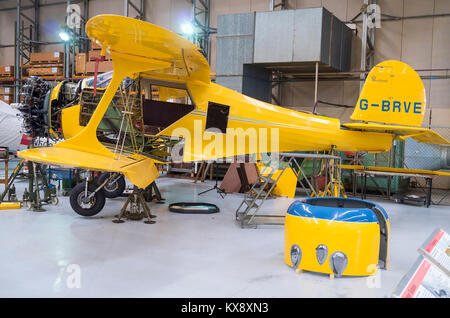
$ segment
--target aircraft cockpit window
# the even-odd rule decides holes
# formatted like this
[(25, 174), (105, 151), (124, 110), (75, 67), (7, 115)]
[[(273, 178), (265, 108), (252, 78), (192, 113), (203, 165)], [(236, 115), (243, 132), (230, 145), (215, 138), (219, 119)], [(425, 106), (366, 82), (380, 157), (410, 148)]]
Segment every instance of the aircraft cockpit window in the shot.
[(212, 102), (208, 103), (207, 117), (206, 121), (205, 130), (211, 129), (218, 129), (221, 133), (225, 134), (227, 129), (230, 106), (220, 104)]
[(144, 133), (147, 135), (156, 135), (167, 127), (174, 123), (195, 109), (188, 92), (185, 88), (177, 87), (172, 87), (164, 85), (156, 85), (143, 79), (143, 98), (142, 107), (143, 113)]
[[(111, 72), (107, 72), (100, 74), (97, 75), (97, 80), (96, 87), (99, 88), (106, 88), (110, 83), (113, 75), (113, 71), (109, 71)], [(81, 89), (89, 88), (93, 88), (94, 87), (94, 83), (95, 77), (93, 76), (83, 80), (81, 85)], [(133, 79), (127, 77), (122, 81), (121, 85), (122, 89), (123, 89), (129, 86), (129, 85), (133, 83)]]

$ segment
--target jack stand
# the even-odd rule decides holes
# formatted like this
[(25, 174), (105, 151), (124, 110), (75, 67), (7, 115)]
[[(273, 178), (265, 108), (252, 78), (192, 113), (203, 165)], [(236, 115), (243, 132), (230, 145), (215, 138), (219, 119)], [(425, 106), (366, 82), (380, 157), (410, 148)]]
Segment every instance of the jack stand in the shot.
[(30, 208), (30, 196), (28, 191), (26, 187), (23, 194), (23, 198), (22, 200), (23, 204), (26, 208)]
[[(32, 207), (34, 212), (42, 212), (46, 211), (46, 210), (42, 208), (42, 206), (39, 191), (39, 183), (37, 175), (37, 170), (36, 163), (34, 163), (28, 162), (28, 164), (29, 174), (33, 173), (33, 176), (30, 176), (30, 193), (33, 193), (33, 199), (35, 200), (32, 200), (31, 207)], [(32, 169), (32, 173), (31, 171), (30, 169)]]
[[(49, 183), (42, 165), (27, 161), (28, 171), (27, 176), (29, 183), (29, 188), (24, 190), (23, 199), (24, 206), (36, 212), (42, 212), (46, 210), (42, 208), (42, 202), (49, 203), (49, 202), (55, 205), (58, 203), (58, 199), (56, 195), (56, 188), (52, 187)], [(17, 201), (17, 196), (14, 182), (18, 175), (19, 175), (22, 168), (26, 163), (24, 159), (21, 159), (11, 175), (8, 179), (8, 182), (5, 186), (5, 190), (0, 195), (0, 203), (4, 201), (6, 197), (9, 202), (13, 201)], [(39, 177), (42, 178), (42, 186), (44, 190), (44, 198), (40, 199)]]
[(150, 202), (155, 201), (155, 203), (160, 204), (164, 204), (165, 198), (162, 198), (162, 196), (157, 186), (155, 181), (154, 181), (145, 189), (143, 195), (145, 199), (146, 202)]
[(12, 183), (16, 180), (15, 179), (19, 173), (24, 164), (24, 159), (21, 159), (19, 163), (14, 170), (12, 175), (8, 179), (8, 183), (5, 187), (5, 188), (4, 192), (0, 195), (0, 202), (3, 202), (5, 198), (6, 195), (11, 193), (10, 192), (11, 188), (15, 185)]
[[(325, 189), (319, 193), (318, 197), (343, 197), (347, 198), (343, 184), (341, 178), (341, 160), (330, 159), (326, 169), (324, 173), (329, 174), (330, 180), (325, 186)], [(335, 146), (332, 146), (330, 153), (333, 156), (337, 156)]]
[[(151, 218), (156, 218), (156, 216), (151, 214), (148, 206), (147, 205), (143, 195), (143, 189), (140, 189), (134, 186), (133, 192), (129, 195), (124, 205), (121, 210), (120, 214), (116, 217), (118, 218), (112, 221), (115, 223), (123, 223), (122, 217), (130, 220), (140, 220), (144, 218), (148, 219), (143, 223), (149, 224), (153, 224), (157, 222), (151, 220)], [(128, 212), (127, 209), (128, 205), (130, 205), (130, 209)]]
[(8, 201), (10, 202), (15, 201), (13, 202), (17, 201), (16, 190), (14, 183), (9, 190), (8, 193)]

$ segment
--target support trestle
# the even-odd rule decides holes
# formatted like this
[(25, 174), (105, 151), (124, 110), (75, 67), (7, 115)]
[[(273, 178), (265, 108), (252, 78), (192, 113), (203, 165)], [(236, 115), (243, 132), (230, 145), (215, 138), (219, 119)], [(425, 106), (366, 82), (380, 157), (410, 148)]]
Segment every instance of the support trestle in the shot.
[(157, 217), (151, 214), (150, 209), (147, 204), (143, 194), (145, 190), (134, 186), (133, 191), (128, 197), (125, 203), (122, 208), (120, 213), (113, 222), (116, 223), (124, 223), (123, 217), (129, 220), (140, 220), (145, 218), (147, 219), (143, 222), (147, 224), (152, 224), (157, 223), (150, 219)]
[[(25, 189), (23, 196), (22, 202), (24, 206), (36, 212), (42, 212), (46, 210), (42, 208), (42, 203), (50, 203), (54, 205), (58, 204), (58, 199), (56, 195), (56, 188), (50, 187), (49, 183), (42, 165), (21, 159), (9, 179), (4, 191), (0, 196), (0, 202), (4, 202), (6, 196), (8, 202), (17, 201), (17, 198), (15, 190), (14, 182), (24, 165), (27, 164), (28, 170), (27, 176), (29, 183), (29, 187)], [(44, 191), (44, 195), (41, 199), (40, 192), (42, 188)], [(41, 182), (38, 180), (42, 178)]]

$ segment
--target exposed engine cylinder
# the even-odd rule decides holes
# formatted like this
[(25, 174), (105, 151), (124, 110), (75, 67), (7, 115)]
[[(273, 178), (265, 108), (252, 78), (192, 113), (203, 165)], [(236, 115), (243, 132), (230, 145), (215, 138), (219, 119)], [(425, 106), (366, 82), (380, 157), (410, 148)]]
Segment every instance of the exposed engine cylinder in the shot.
[(49, 94), (51, 90), (51, 86), (47, 82), (40, 78), (35, 76), (33, 76), (26, 80), (23, 86), (20, 94), (21, 98), (21, 102), (17, 108), (21, 113), (23, 120), (23, 129), (26, 134), (32, 137), (46, 137), (48, 133), (48, 125), (46, 122), (46, 117), (48, 114), (48, 109), (44, 107), (46, 98), (49, 98)]

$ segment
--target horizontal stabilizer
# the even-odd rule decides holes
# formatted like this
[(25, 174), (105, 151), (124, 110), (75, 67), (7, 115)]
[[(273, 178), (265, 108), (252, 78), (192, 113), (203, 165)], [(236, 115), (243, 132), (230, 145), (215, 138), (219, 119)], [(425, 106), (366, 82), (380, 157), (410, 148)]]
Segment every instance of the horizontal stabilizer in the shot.
[(341, 165), (342, 170), (343, 169), (352, 170), (360, 170), (380, 172), (393, 173), (414, 174), (423, 175), (446, 176), (450, 176), (450, 172), (438, 171), (429, 170), (415, 169), (398, 168), (382, 167), (368, 166), (354, 165)]
[(435, 144), (446, 145), (450, 145), (450, 142), (448, 141), (437, 133), (430, 129), (417, 127), (413, 127), (392, 125), (375, 124), (355, 123), (348, 123), (346, 124), (342, 124), (342, 126), (349, 129), (356, 130), (376, 132), (384, 132), (391, 133), (397, 135), (397, 139), (404, 140), (409, 137), (423, 143)]

